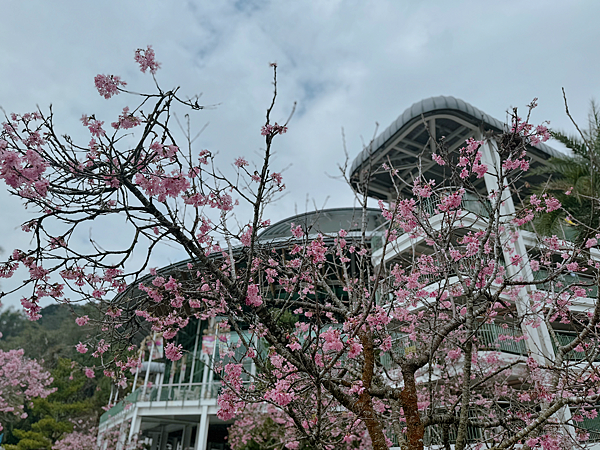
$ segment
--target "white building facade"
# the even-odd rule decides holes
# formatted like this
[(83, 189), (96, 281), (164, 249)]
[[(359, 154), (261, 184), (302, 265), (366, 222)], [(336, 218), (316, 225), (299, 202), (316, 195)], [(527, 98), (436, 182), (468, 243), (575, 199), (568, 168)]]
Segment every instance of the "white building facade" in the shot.
[[(153, 387), (139, 387), (103, 415), (100, 424), (100, 434), (117, 428), (122, 431), (122, 444), (139, 434), (148, 441), (152, 450), (226, 450), (227, 424), (217, 418), (217, 396), (220, 386), (219, 378), (209, 369), (217, 356), (218, 337), (214, 323), (196, 321), (187, 328), (188, 333), (182, 337), (187, 357), (176, 363), (147, 363), (139, 376), (154, 382)], [(457, 151), (469, 137), (483, 141), (483, 163), (493, 167), (496, 163), (496, 151), (493, 140), (487, 138), (491, 132), (503, 132), (505, 124), (461, 100), (450, 97), (434, 97), (414, 104), (357, 156), (348, 173), (354, 188), (360, 190), (368, 185), (368, 196), (391, 204), (399, 197), (412, 197), (411, 185), (402, 186), (399, 194), (386, 172), (372, 170), (386, 163), (398, 169), (403, 179), (410, 180), (422, 176), (442, 184), (445, 176), (444, 170), (431, 159), (430, 155), (436, 151), (436, 141), (443, 137), (448, 150)], [(527, 335), (530, 339), (502, 344), (499, 350), (511, 358), (533, 357), (541, 363), (555, 357), (551, 331), (563, 345), (573, 339), (574, 333), (566, 327), (549, 330), (544, 323), (535, 327), (524, 322), (512, 333)], [(406, 233), (387, 246), (384, 256), (381, 237), (387, 225), (379, 213), (370, 211), (369, 233), (372, 237), (372, 261), (374, 266), (402, 261), (403, 255), (418, 249), (422, 238), (412, 238)], [(318, 219), (326, 232), (346, 228), (352, 209), (323, 211)], [(274, 225), (262, 234), (261, 238), (270, 242), (289, 239), (290, 222), (300, 223), (299, 215)], [(541, 144), (528, 149), (532, 167), (543, 165), (550, 157), (562, 155), (547, 145)], [(525, 229), (514, 242), (516, 252), (527, 260), (529, 251), (539, 245), (536, 236)], [(588, 444), (600, 448), (600, 418), (579, 421), (579, 426), (591, 432)], [(507, 332), (492, 324), (481, 327), (480, 340), (491, 344), (496, 342), (499, 334)], [(487, 195), (498, 190), (496, 179), (487, 174), (476, 183), (477, 192)], [(530, 290), (546, 288), (540, 284), (522, 290), (515, 305), (518, 314), (527, 312)], [(578, 300), (572, 308), (580, 312), (589, 311), (597, 302), (597, 290), (589, 289), (589, 298)], [(502, 210), (503, 215), (515, 216), (515, 205), (512, 196), (505, 192)], [(475, 229), (484, 226), (477, 214), (464, 216), (466, 225)], [(585, 280), (584, 274), (572, 274), (564, 278), (565, 283)], [(563, 421), (570, 418), (570, 409), (564, 408), (557, 413)], [(536, 274), (529, 269), (524, 272), (526, 280), (534, 281)], [(465, 199), (465, 209), (477, 208), (476, 201), (469, 205), (468, 195)], [(437, 445), (434, 437), (430, 435), (428, 445)], [(254, 371), (253, 363), (248, 360), (248, 371)], [(570, 357), (576, 359), (582, 356), (572, 351)], [(532, 178), (529, 182), (533, 184), (544, 180)], [(232, 333), (225, 340), (237, 339)], [(434, 215), (430, 220), (434, 225), (437, 219)], [(600, 260), (600, 254), (591, 255)]]

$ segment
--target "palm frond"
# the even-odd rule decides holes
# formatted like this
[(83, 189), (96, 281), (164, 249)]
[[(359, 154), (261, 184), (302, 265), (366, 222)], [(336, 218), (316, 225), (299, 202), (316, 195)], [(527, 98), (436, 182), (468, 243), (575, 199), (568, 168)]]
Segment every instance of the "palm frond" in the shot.
[(584, 141), (579, 137), (575, 135), (569, 135), (561, 131), (551, 130), (551, 134), (553, 138), (557, 140), (563, 144), (568, 148), (573, 151), (574, 154), (585, 158), (588, 152), (587, 147)]

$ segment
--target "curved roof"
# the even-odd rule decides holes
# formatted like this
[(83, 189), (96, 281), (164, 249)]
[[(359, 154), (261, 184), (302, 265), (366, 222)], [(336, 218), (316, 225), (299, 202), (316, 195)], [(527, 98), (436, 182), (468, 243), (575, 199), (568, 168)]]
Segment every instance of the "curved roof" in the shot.
[[(271, 245), (275, 248), (294, 239), (291, 233), (291, 224), (300, 225), (309, 232), (309, 238), (319, 233), (331, 235), (338, 233), (341, 228), (349, 232), (360, 230), (362, 209), (353, 208), (333, 208), (317, 211), (313, 211), (296, 215), (280, 221), (266, 228), (258, 237), (258, 242), (265, 247)], [(194, 259), (186, 259), (157, 269), (157, 273), (162, 276), (167, 276), (179, 271), (183, 274), (189, 272), (188, 263), (194, 263)], [(367, 232), (371, 232), (384, 223), (385, 219), (379, 209), (367, 209)], [(153, 275), (145, 275), (129, 285), (126, 290), (116, 295), (113, 302), (135, 293), (145, 295), (138, 290), (139, 283), (147, 283), (151, 281)], [(244, 246), (237, 246), (232, 249), (234, 253), (243, 250)], [(220, 258), (222, 253), (212, 253), (209, 257)]]
[[(300, 225), (311, 234), (336, 234), (341, 229), (345, 229), (346, 231), (361, 230), (362, 210), (354, 208), (334, 208), (317, 211), (314, 211), (296, 215), (275, 223), (266, 229), (258, 236), (258, 240), (263, 243), (273, 240), (280, 239), (287, 239), (292, 237), (291, 230), (291, 224)], [(372, 231), (384, 222), (380, 210), (376, 209), (367, 209), (367, 227), (366, 231)]]
[[(399, 135), (424, 117), (429, 117), (437, 115), (446, 115), (455, 117), (478, 128), (482, 126), (485, 130), (502, 131), (506, 128), (506, 124), (464, 101), (451, 96), (435, 96), (415, 103), (401, 114), (396, 120), (374, 139), (370, 145), (361, 151), (352, 164), (349, 175), (352, 177), (366, 161), (377, 156), (381, 152)], [(546, 159), (552, 156), (562, 156), (560, 152), (545, 144), (539, 144), (534, 147), (545, 155), (539, 155)]]

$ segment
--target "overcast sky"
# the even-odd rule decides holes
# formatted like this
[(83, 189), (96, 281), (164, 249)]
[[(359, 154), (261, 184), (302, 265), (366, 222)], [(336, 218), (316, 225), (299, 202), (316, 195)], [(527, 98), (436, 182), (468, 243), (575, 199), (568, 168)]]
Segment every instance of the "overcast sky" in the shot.
[[(83, 131), (79, 119), (84, 112), (109, 122), (127, 101), (122, 95), (108, 101), (99, 96), (92, 80), (97, 73), (120, 75), (132, 90), (149, 91), (152, 78), (141, 73), (133, 60), (134, 49), (151, 44), (162, 66), (156, 77), (164, 88), (179, 86), (185, 95), (202, 94), (202, 103), (219, 105), (195, 115), (191, 124), (198, 129), (208, 124), (197, 145), (217, 153), (224, 166), (241, 154), (258, 162), (258, 151), (264, 142), (259, 133), (271, 95), (271, 61), (279, 63), (279, 100), (273, 119), (284, 122), (295, 100), (299, 103), (288, 134), (277, 140), (274, 168), (290, 167), (283, 173), (288, 194), (267, 212), (273, 222), (317, 206), (336, 207), (353, 205), (352, 193), (342, 182), (329, 178), (344, 159), (341, 129), (345, 130), (347, 149), (352, 159), (372, 137), (378, 123), (381, 131), (414, 102), (436, 95), (453, 95), (504, 121), (509, 107), (523, 107), (535, 97), (540, 99), (533, 121), (549, 120), (554, 128), (573, 130), (564, 113), (561, 87), (565, 87), (575, 119), (584, 123), (591, 98), (600, 98), (599, 33), (600, 1), (534, 1), (427, 1), (332, 1), (204, 0), (117, 1), (3, 0), (0, 34), (0, 105), (8, 112), (22, 113), (53, 104), (58, 131), (76, 136)], [(1, 190), (0, 244), (7, 252), (28, 246), (29, 236), (19, 231), (19, 224), (28, 218), (20, 203)], [(182, 257), (178, 252), (163, 248), (154, 265), (161, 266)], [(18, 304), (19, 295), (4, 300), (4, 304)]]

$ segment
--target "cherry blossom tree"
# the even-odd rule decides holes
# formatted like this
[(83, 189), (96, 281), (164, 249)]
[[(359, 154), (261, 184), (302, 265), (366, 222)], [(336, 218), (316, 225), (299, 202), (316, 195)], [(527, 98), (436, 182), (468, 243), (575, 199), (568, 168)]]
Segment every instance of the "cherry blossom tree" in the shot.
[(89, 426), (89, 423), (81, 422), (83, 423), (77, 423), (72, 432), (64, 434), (52, 447), (53, 450), (94, 450), (98, 448), (105, 450), (115, 450), (119, 448), (129, 450), (142, 450), (147, 447), (144, 446), (143, 442), (138, 440), (138, 436), (134, 436), (131, 442), (125, 444), (125, 439), (128, 430), (111, 430), (102, 434), (98, 442), (98, 429), (93, 426)]
[[(298, 431), (292, 419), (280, 408), (272, 404), (258, 403), (248, 403), (242, 412), (237, 415), (235, 423), (229, 429), (228, 441), (233, 450), (243, 450), (249, 448), (267, 448), (290, 449), (310, 449), (301, 435)], [(329, 415), (329, 420), (325, 431), (330, 441), (338, 441), (337, 448), (344, 449), (368, 449), (372, 448), (368, 433), (359, 418), (353, 417), (346, 412), (332, 411)]]
[(49, 387), (53, 380), (48, 372), (36, 361), (25, 358), (23, 350), (11, 350), (6, 352), (0, 349), (0, 431), (7, 422), (28, 417), (25, 408), (35, 397), (45, 398), (56, 390)]
[(53, 450), (94, 450), (96, 447), (96, 442), (97, 438), (96, 433), (98, 431), (92, 428), (87, 432), (81, 431), (74, 431), (65, 435), (54, 444)]
[[(249, 420), (247, 410), (276, 411), (281, 426), (295, 428), (284, 448), (389, 448), (394, 437), (405, 449), (422, 449), (428, 442), (461, 450), (470, 445), (502, 449), (525, 443), (530, 447), (557, 448), (586, 437), (578, 424), (595, 416), (599, 390), (596, 366), (600, 309), (595, 301), (578, 313), (570, 307), (597, 287), (599, 265), (594, 256), (600, 235), (579, 247), (560, 236), (538, 237), (531, 225), (534, 218), (562, 207), (552, 195), (530, 196), (521, 175), (529, 169), (528, 148), (550, 137), (545, 126), (534, 126), (514, 113), (506, 132), (467, 142), (459, 151), (449, 151), (442, 139), (431, 159), (448, 172), (443, 186), (422, 177), (407, 181), (391, 163), (369, 168), (364, 183), (375, 173), (386, 173), (397, 187), (411, 185), (414, 196), (379, 205), (388, 227), (378, 235), (368, 227), (367, 185), (357, 184), (357, 226), (325, 235), (302, 224), (291, 224), (289, 240), (274, 242), (261, 241), (258, 234), (270, 225), (264, 209), (285, 187), (281, 173), (271, 167), (274, 141), (287, 131), (288, 121), (279, 124), (272, 119), (277, 93), (277, 68), (274, 64), (274, 94), (260, 132), (266, 142), (260, 162), (253, 166), (242, 154), (221, 171), (214, 153), (193, 148), (194, 135), (171, 125), (175, 109), (203, 110), (197, 98), (182, 98), (178, 89), (162, 90), (155, 76), (160, 66), (151, 48), (136, 51), (135, 60), (156, 80), (156, 93), (139, 95), (139, 106), (123, 109), (110, 127), (89, 111), (81, 119), (91, 136), (88, 145), (58, 133), (51, 110), (6, 117), (0, 142), (0, 179), (37, 214), (22, 229), (32, 235), (32, 248), (15, 250), (0, 272), (3, 277), (12, 277), (19, 266), (28, 270), (22, 303), (32, 321), (39, 318), (39, 299), (49, 297), (61, 302), (94, 301), (103, 313), (98, 342), (80, 343), (79, 351), (91, 350), (108, 375), (125, 384), (124, 372), (140, 364), (127, 341), (138, 328), (149, 325), (169, 340), (194, 317), (219, 321), (221, 332), (233, 331), (240, 337), (233, 346), (221, 349), (221, 362), (214, 367), (224, 380), (218, 401), (220, 418)], [(77, 236), (106, 217), (124, 218), (130, 241), (120, 249), (92, 238), (88, 247), (77, 244)], [(180, 248), (190, 257), (188, 263), (166, 272), (149, 267), (153, 252), (163, 243)], [(126, 82), (116, 75), (97, 75), (94, 84), (103, 98), (128, 93)], [(404, 236), (419, 242), (407, 259), (386, 265), (384, 255)], [(373, 261), (371, 245), (375, 237), (383, 238), (383, 259)], [(181, 359), (182, 348), (171, 341), (164, 350), (170, 360)], [(532, 233), (536, 240), (530, 252), (520, 251), (524, 232)], [(490, 195), (477, 189), (482, 178), (497, 186)], [(557, 323), (574, 334), (566, 343), (555, 330)], [(103, 358), (107, 351), (121, 349), (124, 358), (115, 361)], [(564, 277), (573, 273), (585, 274), (585, 280), (565, 284)], [(506, 206), (522, 197), (515, 212)], [(250, 358), (258, 370), (247, 370)]]

